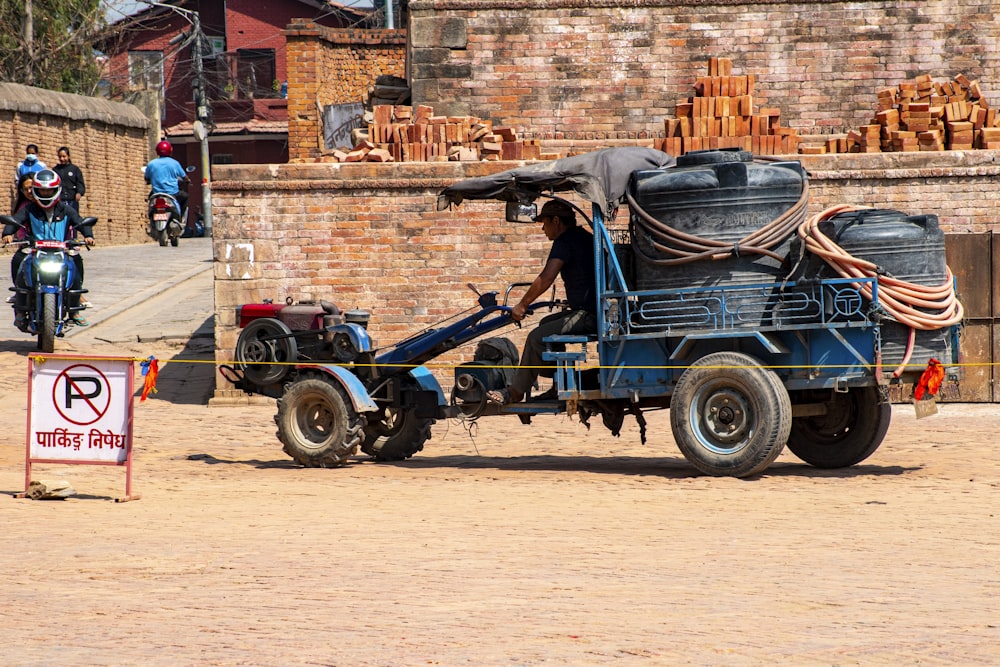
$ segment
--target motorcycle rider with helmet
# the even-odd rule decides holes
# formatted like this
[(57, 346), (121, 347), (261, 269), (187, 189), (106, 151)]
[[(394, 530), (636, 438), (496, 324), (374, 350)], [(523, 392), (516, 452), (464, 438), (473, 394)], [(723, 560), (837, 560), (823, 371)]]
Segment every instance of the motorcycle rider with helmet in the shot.
[(190, 181), (184, 169), (178, 161), (172, 157), (172, 146), (168, 141), (164, 140), (158, 143), (155, 149), (158, 157), (150, 161), (146, 166), (144, 171), (145, 181), (151, 185), (151, 194), (158, 192), (171, 195), (176, 199), (180, 208), (181, 220), (184, 220), (188, 202), (188, 192), (179, 185), (188, 185)]
[[(48, 168), (34, 174), (32, 189), (34, 200), (11, 216), (18, 225), (8, 223), (3, 227), (2, 240), (5, 244), (12, 243), (19, 226), (24, 229), (28, 237), (40, 240), (68, 241), (73, 239), (77, 231), (82, 234), (87, 247), (95, 244), (91, 225), (85, 225), (79, 214), (64, 202), (60, 201), (61, 183), (58, 173)], [(82, 289), (84, 274), (82, 257), (77, 253), (72, 255), (76, 270), (73, 284), (68, 287), (74, 290)], [(12, 275), (18, 281), (20, 267), (27, 255), (22, 252), (15, 252), (11, 260)], [(26, 295), (17, 293), (15, 304), (18, 320), (23, 320)], [(71, 299), (70, 307), (79, 307), (80, 294), (73, 294)], [(86, 324), (78, 315), (75, 319), (78, 324)], [(24, 325), (14, 321), (20, 327)]]

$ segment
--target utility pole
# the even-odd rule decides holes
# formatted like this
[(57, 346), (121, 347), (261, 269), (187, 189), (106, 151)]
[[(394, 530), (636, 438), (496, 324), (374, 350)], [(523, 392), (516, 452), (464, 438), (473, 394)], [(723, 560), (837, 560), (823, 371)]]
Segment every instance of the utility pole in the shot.
[(34, 65), (35, 59), (33, 33), (33, 0), (25, 0), (24, 40), (26, 48), (27, 64), (27, 72), (26, 81), (28, 85), (34, 85)]
[(196, 120), (194, 124), (194, 133), (200, 143), (201, 153), (202, 179), (201, 187), (203, 220), (205, 233), (210, 237), (212, 232), (211, 186), (210, 163), (208, 136), (209, 109), (207, 99), (202, 57), (202, 44), (203, 36), (201, 30), (199, 13), (194, 12), (192, 16), (194, 41), (192, 47), (195, 76), (195, 100)]
[(202, 209), (205, 233), (210, 236), (212, 228), (211, 185), (208, 133), (209, 109), (206, 92), (202, 55), (203, 36), (200, 23), (200, 16), (197, 11), (189, 10), (151, 0), (141, 0), (144, 4), (166, 8), (187, 18), (192, 23), (192, 55), (195, 77), (193, 89), (196, 120), (193, 124), (193, 133), (201, 145), (202, 179)]

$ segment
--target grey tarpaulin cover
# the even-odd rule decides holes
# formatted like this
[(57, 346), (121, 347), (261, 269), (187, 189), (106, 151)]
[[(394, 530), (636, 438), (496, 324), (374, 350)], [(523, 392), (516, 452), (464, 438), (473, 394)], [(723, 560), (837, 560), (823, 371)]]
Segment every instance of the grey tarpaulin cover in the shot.
[(441, 192), (438, 197), (437, 209), (443, 210), (466, 199), (494, 199), (502, 201), (531, 201), (540, 193), (573, 190), (587, 200), (599, 206), (606, 217), (618, 205), (624, 196), (631, 174), (635, 171), (675, 166), (676, 161), (673, 157), (659, 150), (641, 147), (621, 147), (604, 149), (583, 154), (521, 167), (486, 176), (459, 181)]

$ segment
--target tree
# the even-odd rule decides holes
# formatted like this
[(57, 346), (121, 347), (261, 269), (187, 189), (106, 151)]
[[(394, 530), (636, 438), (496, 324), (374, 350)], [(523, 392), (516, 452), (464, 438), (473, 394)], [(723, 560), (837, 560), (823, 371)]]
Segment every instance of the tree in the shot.
[(100, 75), (100, 66), (91, 45), (105, 23), (100, 0), (0, 0), (0, 80), (15, 82), (58, 91), (89, 95), (95, 94)]

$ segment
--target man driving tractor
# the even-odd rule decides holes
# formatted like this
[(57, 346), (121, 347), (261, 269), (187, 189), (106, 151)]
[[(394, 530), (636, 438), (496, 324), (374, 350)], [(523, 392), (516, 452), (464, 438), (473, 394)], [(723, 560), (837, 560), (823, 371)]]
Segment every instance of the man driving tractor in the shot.
[[(488, 393), (492, 402), (504, 405), (521, 402), (541, 374), (551, 377), (551, 371), (543, 367), (550, 365), (541, 357), (545, 348), (544, 339), (552, 335), (585, 334), (595, 332), (597, 328), (595, 283), (595, 267), (592, 235), (577, 224), (575, 212), (571, 206), (562, 200), (552, 199), (545, 203), (534, 221), (542, 223), (542, 229), (552, 245), (545, 265), (521, 299), (512, 309), (511, 318), (518, 322), (523, 320), (529, 307), (551, 287), (557, 276), (562, 277), (569, 308), (545, 317), (527, 336), (520, 363), (509, 387)], [(555, 399), (555, 387), (536, 397), (541, 400)]]

